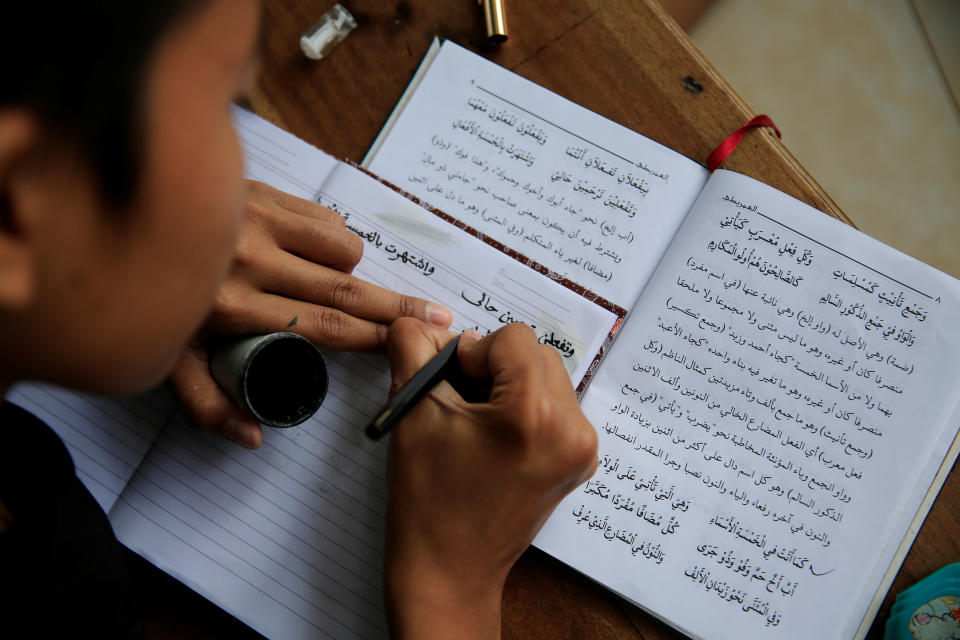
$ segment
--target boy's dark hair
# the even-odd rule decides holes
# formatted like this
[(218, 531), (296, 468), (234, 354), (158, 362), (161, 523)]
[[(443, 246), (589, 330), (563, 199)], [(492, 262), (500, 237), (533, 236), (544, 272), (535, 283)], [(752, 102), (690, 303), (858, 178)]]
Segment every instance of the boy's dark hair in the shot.
[(108, 0), (95, 2), (19, 0), (4, 7), (0, 25), (0, 109), (18, 105), (32, 112), (55, 142), (69, 144), (90, 167), (106, 206), (119, 211), (131, 202), (138, 184), (144, 152), (146, 113), (145, 86), (151, 56), (161, 36), (190, 9), (203, 4), (204, 0)]

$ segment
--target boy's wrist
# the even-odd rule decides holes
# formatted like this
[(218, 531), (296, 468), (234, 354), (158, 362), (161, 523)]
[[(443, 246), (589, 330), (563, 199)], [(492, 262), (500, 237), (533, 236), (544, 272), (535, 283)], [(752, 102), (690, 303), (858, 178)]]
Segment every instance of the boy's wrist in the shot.
[(398, 566), (387, 571), (386, 582), (387, 611), (392, 635), (396, 640), (418, 640), (422, 638), (444, 638), (452, 640), (496, 640), (500, 638), (502, 593), (504, 580), (496, 580), (479, 582), (454, 571), (440, 571), (427, 569), (421, 565), (405, 569)]

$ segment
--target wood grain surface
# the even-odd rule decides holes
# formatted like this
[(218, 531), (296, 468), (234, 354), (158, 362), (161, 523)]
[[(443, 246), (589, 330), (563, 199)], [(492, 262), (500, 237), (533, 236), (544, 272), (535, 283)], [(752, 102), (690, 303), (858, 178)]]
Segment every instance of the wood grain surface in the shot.
[[(337, 157), (360, 161), (390, 113), (434, 37), (448, 38), (565, 97), (700, 162), (730, 133), (755, 115), (658, 4), (647, 0), (506, 0), (510, 40), (497, 47), (485, 44), (482, 16), (474, 0), (353, 0), (345, 3), (358, 20), (358, 27), (324, 61), (309, 61), (299, 50), (299, 37), (333, 2), (270, 0), (264, 3), (265, 25), (261, 79), (249, 102), (254, 111)], [(504, 639), (559, 638), (638, 639), (652, 640), (683, 637), (662, 623), (541, 552), (532, 549), (523, 556), (509, 577), (504, 598)], [(254, 638), (260, 636), (154, 567), (130, 554), (148, 638)], [(960, 474), (954, 468), (885, 601), (869, 637), (881, 639), (886, 612), (896, 593), (942, 566), (960, 559)], [(852, 223), (771, 131), (751, 130), (725, 166), (763, 181), (847, 223)], [(811, 132), (783, 131), (785, 142)]]

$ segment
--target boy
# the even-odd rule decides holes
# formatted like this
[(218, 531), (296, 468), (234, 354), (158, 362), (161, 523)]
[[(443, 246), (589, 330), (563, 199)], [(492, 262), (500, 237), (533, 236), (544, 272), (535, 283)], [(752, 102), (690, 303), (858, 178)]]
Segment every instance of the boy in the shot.
[[(259, 13), (255, 0), (173, 0), (165, 2), (67, 3), (62, 8), (23, 2), (7, 10), (0, 32), (4, 68), (0, 102), (0, 391), (21, 378), (39, 379), (94, 392), (127, 393), (142, 391), (170, 374), (188, 412), (202, 425), (254, 449), (260, 442), (259, 427), (227, 404), (209, 380), (201, 350), (187, 344), (206, 317), (206, 330), (244, 332), (283, 329), (294, 316), (306, 320), (295, 327), (319, 344), (359, 349), (387, 347), (395, 387), (402, 384), (447, 342), (448, 310), (374, 287), (348, 275), (363, 249), (332, 213), (261, 186), (243, 187), (241, 155), (230, 119), (230, 103), (252, 84)], [(561, 497), (585, 478), (595, 466), (596, 435), (580, 411), (558, 354), (537, 344), (531, 330), (513, 324), (484, 340), (469, 334), (457, 354), (469, 375), (493, 378), (493, 392), (488, 403), (468, 404), (443, 383), (413, 410), (393, 434), (390, 453), (385, 590), (391, 629), (397, 637), (493, 638), (499, 635), (500, 598), (506, 574)], [(22, 410), (5, 403), (0, 411), (0, 626), (5, 633), (27, 623), (32, 636), (136, 637), (139, 632), (116, 543), (105, 517), (76, 478), (67, 451), (50, 430)]]

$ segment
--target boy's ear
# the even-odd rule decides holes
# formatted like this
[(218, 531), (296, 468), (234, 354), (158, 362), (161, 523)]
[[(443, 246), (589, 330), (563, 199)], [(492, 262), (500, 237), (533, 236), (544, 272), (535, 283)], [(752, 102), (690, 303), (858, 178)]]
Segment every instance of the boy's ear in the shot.
[(39, 132), (35, 119), (27, 112), (16, 109), (0, 109), (0, 311), (21, 309), (28, 305), (32, 299), (36, 282), (36, 263), (31, 244), (29, 212), (25, 211), (23, 199), (19, 197), (23, 163), (37, 147)]

